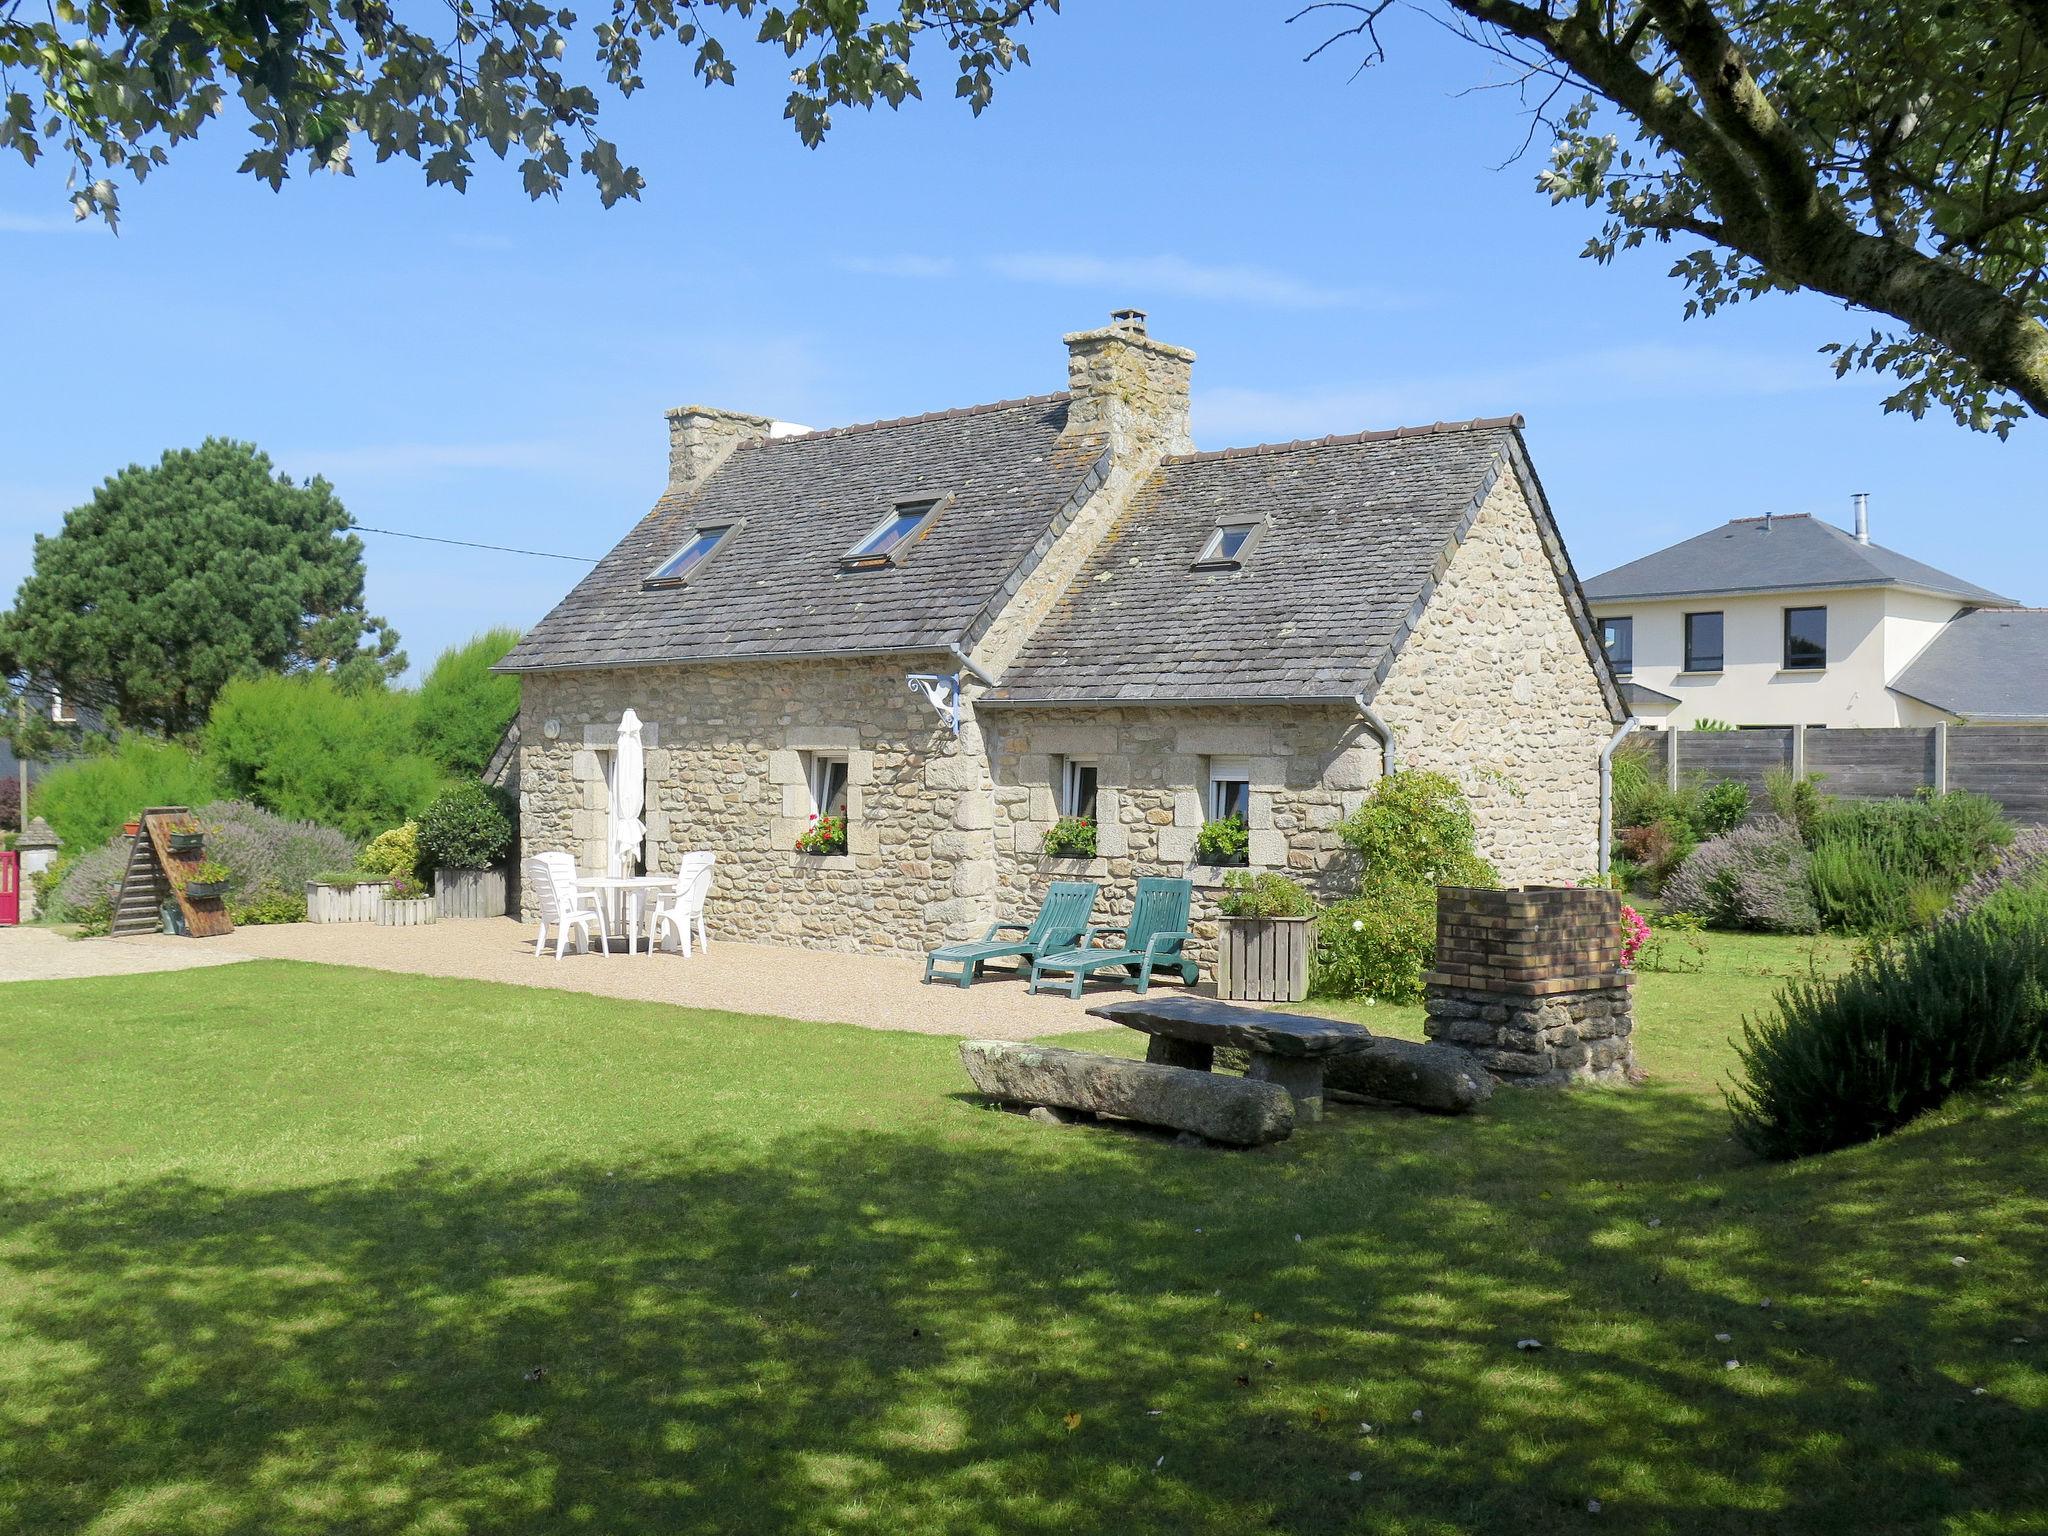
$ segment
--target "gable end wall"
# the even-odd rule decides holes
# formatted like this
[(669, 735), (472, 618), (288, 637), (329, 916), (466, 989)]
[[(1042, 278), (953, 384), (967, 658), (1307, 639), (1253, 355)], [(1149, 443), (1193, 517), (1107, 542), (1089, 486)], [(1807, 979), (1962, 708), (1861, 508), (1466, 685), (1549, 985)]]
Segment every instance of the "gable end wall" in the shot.
[(1472, 801), (1482, 849), (1506, 883), (1580, 879), (1597, 867), (1599, 754), (1615, 725), (1519, 475), (1503, 466), (1372, 700), (1396, 735), (1399, 767), (1441, 771), (1458, 782)]

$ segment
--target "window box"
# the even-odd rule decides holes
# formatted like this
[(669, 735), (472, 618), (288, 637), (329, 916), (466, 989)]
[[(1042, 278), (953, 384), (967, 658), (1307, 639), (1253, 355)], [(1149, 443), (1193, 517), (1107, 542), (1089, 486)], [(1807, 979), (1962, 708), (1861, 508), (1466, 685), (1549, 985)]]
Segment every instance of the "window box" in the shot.
[(191, 854), (200, 852), (204, 849), (205, 834), (200, 831), (175, 831), (168, 834), (167, 839), (168, 850), (175, 854)]
[(228, 892), (231, 882), (225, 879), (219, 880), (196, 880), (188, 881), (183, 888), (183, 894), (187, 900), (195, 902), (211, 901), (222, 899)]

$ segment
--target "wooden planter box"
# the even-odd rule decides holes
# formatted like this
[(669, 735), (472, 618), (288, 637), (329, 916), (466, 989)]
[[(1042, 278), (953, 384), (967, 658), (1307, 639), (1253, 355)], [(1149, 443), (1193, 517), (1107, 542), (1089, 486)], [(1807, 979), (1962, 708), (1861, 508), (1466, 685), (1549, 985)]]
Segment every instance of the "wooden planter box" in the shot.
[(375, 922), (380, 926), (416, 926), (430, 924), (436, 921), (435, 899), (431, 897), (387, 899), (378, 904)]
[(1307, 997), (1310, 955), (1314, 944), (1315, 916), (1278, 918), (1218, 918), (1218, 996), (1231, 1000), (1287, 1002), (1298, 1001)]
[(508, 883), (506, 870), (498, 869), (477, 870), (437, 870), (435, 874), (435, 903), (438, 917), (442, 919), (472, 919), (504, 917), (508, 910)]
[(352, 887), (342, 887), (310, 882), (305, 887), (309, 921), (313, 923), (368, 923), (377, 921), (377, 912), (388, 894), (390, 881), (366, 880)]

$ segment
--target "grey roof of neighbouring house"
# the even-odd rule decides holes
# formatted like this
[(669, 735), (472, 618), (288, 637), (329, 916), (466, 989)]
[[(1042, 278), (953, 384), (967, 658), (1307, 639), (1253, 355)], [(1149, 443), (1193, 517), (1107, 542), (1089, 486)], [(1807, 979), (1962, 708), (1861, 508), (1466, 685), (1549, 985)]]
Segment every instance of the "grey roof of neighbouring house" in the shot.
[(2011, 606), (2011, 600), (1877, 544), (1861, 544), (1847, 531), (1808, 514), (1767, 518), (1740, 518), (1584, 581), (1585, 597), (1596, 603), (1688, 596), (1729, 595), (1751, 592), (1882, 586), (1911, 587), (1981, 604)]
[(1890, 684), (1892, 690), (1966, 719), (1989, 721), (2048, 720), (2048, 609), (1979, 609), (1953, 619)]
[[(511, 672), (786, 656), (934, 651), (971, 640), (1101, 479), (1104, 442), (1096, 436), (1063, 437), (1068, 397), (1061, 394), (747, 442), (689, 497), (667, 495), (508, 655), (498, 669)], [(845, 572), (839, 559), (901, 500), (952, 496), (901, 566)], [(645, 589), (643, 579), (696, 529), (739, 521), (745, 524), (680, 588)]]
[[(1548, 538), (1556, 539), (1520, 446), (1517, 417), (1173, 457), (1139, 491), (1122, 519), (983, 703), (995, 705), (1348, 697), (1376, 689), (1499, 473), (1523, 472)], [(1265, 513), (1270, 523), (1238, 569), (1210, 571), (1189, 568), (1220, 518)]]

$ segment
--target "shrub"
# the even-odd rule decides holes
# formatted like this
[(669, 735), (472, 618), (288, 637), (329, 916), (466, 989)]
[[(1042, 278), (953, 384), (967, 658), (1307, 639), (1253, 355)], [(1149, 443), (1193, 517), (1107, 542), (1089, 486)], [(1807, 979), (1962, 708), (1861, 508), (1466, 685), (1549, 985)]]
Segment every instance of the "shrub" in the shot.
[(418, 823), (409, 820), (380, 834), (369, 843), (356, 860), (357, 868), (367, 874), (380, 878), (417, 878), (421, 856), (418, 837)]
[(1337, 837), (1361, 856), (1362, 881), (1386, 880), (1461, 885), (1495, 885), (1498, 877), (1476, 853), (1476, 831), (1469, 805), (1456, 783), (1440, 773), (1404, 769), (1382, 778), (1359, 808), (1336, 825)]
[(497, 794), (473, 778), (459, 781), (432, 802), (418, 821), (418, 845), (425, 862), (433, 868), (473, 870), (490, 868), (503, 858), (514, 842), (514, 824)]
[(69, 862), (53, 886), (48, 888), (47, 914), (56, 920), (104, 932), (110, 923), (114, 899), (123, 878), (130, 854), (130, 839), (116, 831), (113, 837)]
[(1255, 875), (1246, 870), (1234, 870), (1225, 876), (1223, 893), (1218, 899), (1218, 910), (1225, 917), (1255, 918), (1306, 917), (1314, 914), (1317, 906), (1313, 897), (1297, 880), (1275, 872), (1261, 872)]
[(1048, 856), (1093, 858), (1098, 848), (1097, 830), (1093, 821), (1087, 817), (1063, 816), (1057, 820), (1044, 836), (1041, 851)]
[(1326, 908), (1317, 927), (1317, 944), (1312, 958), (1311, 991), (1315, 996), (1336, 997), (1364, 996), (1391, 1002), (1413, 1002), (1423, 995), (1422, 977), (1434, 955), (1436, 922), (1434, 889), (1426, 884), (1392, 882), (1373, 895), (1340, 902)]
[(441, 654), (419, 688), (415, 716), (417, 741), (422, 751), (452, 775), (480, 776), (520, 707), (519, 679), (489, 671), (518, 643), (521, 634), (513, 628), (495, 628)]
[(305, 922), (308, 916), (307, 903), (302, 891), (296, 894), (272, 890), (260, 893), (253, 900), (229, 903), (229, 915), (236, 926), (253, 926)]
[(303, 886), (325, 869), (354, 860), (356, 845), (339, 831), (310, 822), (286, 820), (248, 802), (224, 801), (198, 808), (195, 814), (205, 831), (208, 860), (224, 865), (231, 885), (230, 906), (271, 909), (280, 898), (303, 904)]
[(1952, 917), (1966, 916), (1999, 892), (2017, 886), (2048, 878), (2048, 826), (2033, 826), (2021, 830), (1998, 856), (1990, 867), (1967, 884), (1957, 893), (1948, 915)]
[(1697, 845), (1688, 828), (1678, 820), (1663, 819), (1648, 825), (1624, 828), (1619, 835), (1624, 861), (1641, 869), (1653, 886), (1660, 888)]
[(221, 789), (216, 773), (200, 756), (180, 744), (134, 732), (121, 738), (110, 750), (60, 764), (31, 785), (30, 812), (44, 816), (70, 853), (96, 849), (145, 808), (173, 805), (196, 806), (217, 799)]
[(1822, 920), (1830, 925), (1869, 934), (1893, 934), (1923, 927), (1936, 920), (1962, 886), (1991, 866), (2013, 833), (1994, 802), (1980, 795), (1958, 792), (1910, 799), (1833, 802), (1816, 817), (1811, 834), (1813, 894)]
[(1199, 831), (1196, 840), (1196, 858), (1199, 863), (1214, 866), (1240, 866), (1248, 863), (1249, 845), (1249, 829), (1245, 818), (1238, 813), (1220, 819), (1205, 821)]
[(1691, 820), (1691, 827), (1696, 837), (1703, 840), (1725, 834), (1741, 824), (1747, 819), (1751, 806), (1751, 795), (1747, 786), (1736, 780), (1721, 780), (1706, 786), (1700, 794), (1697, 808)]
[(1637, 956), (1651, 935), (1649, 925), (1639, 912), (1632, 906), (1624, 904), (1621, 911), (1621, 959), (1624, 967), (1632, 966)]
[(1627, 739), (1613, 754), (1610, 768), (1611, 802), (1616, 825), (1636, 825), (1655, 818), (1638, 814), (1639, 807), (1655, 785), (1649, 757), (1651, 749), (1650, 739), (1640, 734)]
[(317, 821), (361, 838), (421, 812), (450, 781), (440, 764), (419, 750), (415, 734), (418, 701), (414, 694), (377, 687), (344, 688), (325, 674), (249, 678), (230, 685), (216, 701), (204, 734), (206, 749), (228, 791), (286, 817)]
[(1767, 770), (1764, 783), (1765, 802), (1771, 814), (1795, 824), (1803, 839), (1810, 840), (1821, 813), (1833, 802), (1820, 791), (1821, 774), (1797, 776), (1784, 769)]
[(1737, 1135), (1752, 1150), (1768, 1158), (1794, 1158), (1865, 1141), (1897, 1128), (1960, 1089), (2028, 1066), (2048, 1052), (2048, 885), (2004, 891), (1970, 916), (1894, 945), (1871, 948), (1838, 980), (1795, 982), (1778, 993), (1774, 1015), (1746, 1024), (1738, 1048), (1743, 1073), (1728, 1097)]
[(15, 771), (0, 777), (0, 829), (18, 832), (22, 828), (21, 807), (21, 786), (19, 772)]
[(1709, 925), (1771, 932), (1812, 933), (1819, 926), (1809, 885), (1810, 856), (1790, 823), (1766, 817), (1698, 846), (1664, 886), (1663, 897), (1667, 908), (1694, 914)]

